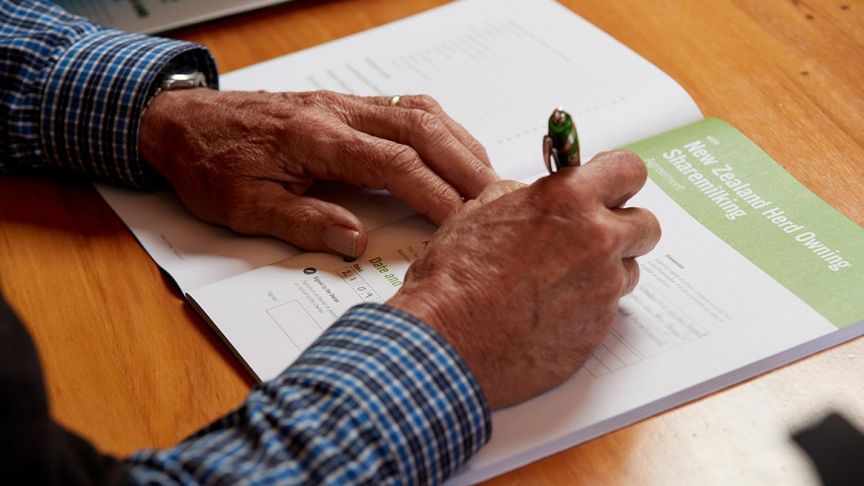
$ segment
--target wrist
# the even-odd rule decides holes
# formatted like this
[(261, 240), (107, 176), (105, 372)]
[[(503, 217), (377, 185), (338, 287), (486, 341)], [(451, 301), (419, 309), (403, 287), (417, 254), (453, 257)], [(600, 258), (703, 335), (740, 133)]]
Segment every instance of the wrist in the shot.
[(177, 111), (173, 106), (181, 100), (176, 99), (180, 93), (164, 92), (157, 92), (151, 99), (142, 116), (139, 134), (139, 154), (142, 160), (166, 178), (163, 165), (165, 157), (165, 141), (164, 137), (166, 128), (173, 116)]
[(477, 379), (484, 396), (493, 408), (497, 408), (485, 371), (488, 367), (484, 362), (482, 352), (478, 352), (475, 339), (471, 338), (467, 325), (471, 320), (471, 305), (463, 303), (464, 297), (461, 292), (456, 293), (446, 292), (447, 288), (454, 288), (452, 283), (435, 283), (425, 280), (422, 285), (407, 285), (385, 303), (389, 306), (406, 313), (424, 322), (449, 344), (458, 354)]
[[(406, 283), (398, 292), (385, 303), (389, 306), (401, 310), (421, 320), (452, 344), (457, 340), (448, 326), (451, 320), (447, 318), (445, 310), (441, 308), (435, 296), (442, 295), (441, 286), (425, 280), (421, 285), (414, 285), (410, 282)], [(450, 302), (451, 307), (455, 304)], [(462, 355), (461, 350), (457, 349)]]
[(213, 91), (206, 88), (156, 92), (142, 116), (139, 135), (139, 154), (141, 158), (161, 175), (166, 178), (170, 160), (180, 147), (174, 142), (183, 131), (189, 129), (191, 121), (186, 118), (187, 114), (195, 111), (189, 105), (190, 101), (201, 95), (203, 91)]
[(163, 164), (169, 151), (173, 152), (172, 144), (166, 143), (171, 140), (165, 137), (172, 135), (175, 129), (186, 128), (184, 123), (174, 123), (172, 128), (171, 120), (176, 122), (176, 117), (184, 115), (184, 110), (175, 106), (191, 96), (183, 93), (190, 93), (194, 90), (208, 87), (207, 78), (203, 72), (181, 59), (174, 59), (163, 70), (151, 88), (152, 93), (142, 114), (139, 136), (139, 156), (164, 177), (168, 177)]

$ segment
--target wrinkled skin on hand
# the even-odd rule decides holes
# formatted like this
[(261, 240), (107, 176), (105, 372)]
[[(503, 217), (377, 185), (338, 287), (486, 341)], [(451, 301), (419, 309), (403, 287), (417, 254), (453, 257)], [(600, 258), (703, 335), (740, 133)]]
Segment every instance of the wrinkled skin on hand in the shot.
[(341, 181), (366, 188), (385, 189), (438, 224), (463, 205), (463, 198), (473, 198), (497, 178), (481, 145), (427, 96), (402, 96), (398, 106), (389, 106), (389, 98), (352, 96), (323, 91), (298, 93), (222, 92), (206, 89), (167, 91), (156, 96), (142, 118), (139, 152), (144, 159), (168, 180), (189, 210), (199, 218), (246, 234), (275, 236), (305, 249), (329, 251), (353, 257), (365, 251), (366, 232), (358, 218), (345, 208), (303, 194), (315, 180)]
[(603, 153), (581, 168), (566, 169), (526, 187), (511, 181), (497, 182), (444, 223), (437, 232), (425, 255), (411, 266), (402, 289), (388, 303), (426, 321), (454, 346), (477, 378), (492, 408), (499, 408), (522, 402), (562, 382), (584, 363), (592, 349), (604, 338), (610, 328), (620, 297), (633, 289), (638, 280), (638, 266), (634, 258), (652, 250), (660, 237), (660, 227), (655, 217), (646, 209), (620, 207), (643, 186), (648, 172), (639, 157), (629, 152)]

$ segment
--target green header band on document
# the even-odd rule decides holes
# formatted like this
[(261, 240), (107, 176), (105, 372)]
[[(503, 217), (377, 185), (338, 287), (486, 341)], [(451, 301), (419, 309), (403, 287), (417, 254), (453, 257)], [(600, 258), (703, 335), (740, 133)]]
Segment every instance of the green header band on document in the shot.
[(645, 160), (651, 180), (692, 216), (732, 247), (821, 314), (835, 326), (842, 328), (864, 320), (864, 230), (807, 189), (737, 129), (718, 119), (711, 118), (626, 146)]

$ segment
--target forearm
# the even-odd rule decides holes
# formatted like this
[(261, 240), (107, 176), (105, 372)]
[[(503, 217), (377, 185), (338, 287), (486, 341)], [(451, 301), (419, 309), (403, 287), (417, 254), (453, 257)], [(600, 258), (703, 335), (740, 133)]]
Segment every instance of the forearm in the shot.
[(49, 2), (11, 0), (0, 2), (0, 146), (0, 173), (12, 174), (57, 173), (72, 174), (92, 179), (141, 187), (152, 185), (157, 179), (156, 174), (140, 159), (138, 142), (141, 117), (152, 94), (159, 74), (172, 60), (192, 65), (205, 73), (211, 86), (217, 83), (215, 65), (206, 50), (200, 45), (110, 30), (70, 14)]
[(162, 451), (142, 451), (128, 459), (128, 472), (134, 481), (181, 482), (253, 482), (374, 483), (438, 483), (455, 471), (489, 439), (490, 412), (477, 383), (454, 350), (425, 324), (403, 313), (384, 306), (365, 305), (350, 310), (277, 379), (257, 386), (239, 409), (174, 448)]

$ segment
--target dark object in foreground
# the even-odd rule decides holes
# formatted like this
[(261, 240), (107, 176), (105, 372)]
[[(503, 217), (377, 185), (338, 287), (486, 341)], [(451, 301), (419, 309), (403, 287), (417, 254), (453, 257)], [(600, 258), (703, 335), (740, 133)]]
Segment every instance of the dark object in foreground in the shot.
[(852, 424), (839, 414), (831, 413), (822, 422), (794, 433), (792, 438), (810, 457), (817, 469), (823, 484), (827, 486), (842, 485), (864, 485), (864, 435)]
[(83, 439), (65, 429), (51, 418), (40, 363), (31, 339), (16, 315), (0, 295), (0, 469), (7, 484), (53, 484), (76, 485), (99, 484), (118, 484), (124, 479), (121, 464), (112, 458), (101, 454)]

